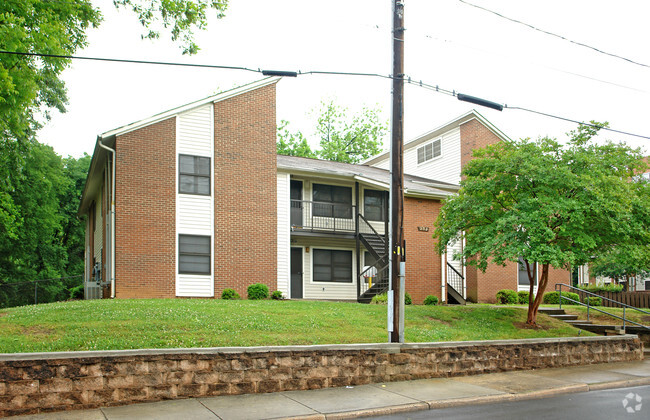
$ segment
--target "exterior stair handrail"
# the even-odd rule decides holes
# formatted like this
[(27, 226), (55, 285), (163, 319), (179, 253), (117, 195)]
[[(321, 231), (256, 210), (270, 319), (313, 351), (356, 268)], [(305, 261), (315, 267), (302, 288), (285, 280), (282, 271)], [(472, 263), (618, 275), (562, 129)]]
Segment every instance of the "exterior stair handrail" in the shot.
[[(587, 320), (589, 320), (589, 310), (592, 309), (623, 321), (623, 328), (625, 329), (627, 322), (646, 329), (650, 331), (650, 327), (633, 321), (626, 318), (626, 308), (644, 313), (650, 315), (650, 312), (626, 304), (615, 300), (610, 299), (588, 291), (572, 286), (563, 283), (555, 284), (555, 290), (559, 292), (559, 307), (561, 310), (562, 303), (562, 299), (587, 307)], [(590, 305), (590, 300), (586, 299), (587, 303), (580, 302), (565, 296), (562, 296), (562, 287), (575, 290), (585, 294), (594, 296), (619, 305), (623, 306), (623, 317), (616, 315)]]

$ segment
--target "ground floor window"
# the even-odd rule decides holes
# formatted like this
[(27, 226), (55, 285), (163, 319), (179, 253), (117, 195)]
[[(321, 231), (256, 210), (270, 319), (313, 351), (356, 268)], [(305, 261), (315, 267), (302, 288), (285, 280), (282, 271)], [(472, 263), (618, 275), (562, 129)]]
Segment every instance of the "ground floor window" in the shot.
[(209, 275), (211, 272), (211, 236), (189, 235), (179, 235), (179, 274), (200, 274)]
[(329, 282), (352, 283), (352, 251), (342, 250), (313, 249), (313, 281), (318, 282)]

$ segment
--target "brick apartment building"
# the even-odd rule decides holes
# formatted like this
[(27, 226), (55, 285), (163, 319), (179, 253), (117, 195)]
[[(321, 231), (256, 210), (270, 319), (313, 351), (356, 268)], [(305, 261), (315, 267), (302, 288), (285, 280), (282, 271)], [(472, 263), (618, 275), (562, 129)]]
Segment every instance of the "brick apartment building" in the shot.
[[(276, 155), (275, 89), (279, 78), (267, 78), (164, 112), (105, 133), (98, 137), (78, 214), (86, 217), (86, 298), (157, 298), (190, 297), (219, 298), (224, 288), (234, 288), (244, 297), (247, 285), (261, 282), (293, 299), (327, 299), (368, 301), (374, 294), (385, 289), (388, 277), (387, 239), (389, 174), (386, 153), (359, 165)], [(435, 254), (432, 230), (443, 199), (457, 191), (462, 164), (470, 158), (472, 148), (507, 138), (474, 110), (449, 123), (405, 144), (405, 198), (404, 217), (407, 254), (406, 289), (417, 304), (430, 294), (449, 300), (493, 301), (496, 290), (524, 288), (517, 264), (491, 268), (485, 273), (465, 267), (451, 256), (463, 244), (455, 244), (442, 256)], [(551, 282), (568, 281), (568, 272), (559, 270), (552, 273)]]

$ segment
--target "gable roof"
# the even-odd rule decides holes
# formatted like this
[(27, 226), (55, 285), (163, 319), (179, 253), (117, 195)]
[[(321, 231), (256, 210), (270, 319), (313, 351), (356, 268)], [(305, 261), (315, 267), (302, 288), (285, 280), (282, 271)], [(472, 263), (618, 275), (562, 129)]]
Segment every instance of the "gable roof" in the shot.
[[(293, 156), (277, 155), (277, 164), (278, 170), (310, 176), (324, 176), (334, 178), (350, 179), (386, 190), (390, 189), (390, 171), (383, 169), (363, 164), (352, 164)], [(454, 194), (459, 190), (458, 185), (407, 174), (404, 175), (405, 196), (420, 196), (430, 198), (442, 199)]]
[[(434, 129), (406, 142), (403, 147), (405, 151), (421, 144), (431, 139), (442, 135), (453, 129), (457, 128), (466, 123), (474, 119), (478, 120), (478, 121), (499, 138), (504, 141), (512, 141), (509, 137), (481, 115), (478, 111), (473, 109), (468, 112)], [(379, 163), (385, 159), (389, 158), (389, 152), (383, 152), (364, 161), (363, 164), (372, 165)]]
[(111, 130), (97, 136), (96, 142), (89, 169), (82, 194), (78, 211), (79, 216), (83, 214), (91, 203), (91, 199), (88, 197), (89, 191), (94, 191), (101, 185), (101, 173), (108, 158), (108, 151), (100, 146), (100, 142), (108, 147), (115, 148), (115, 137), (158, 122), (166, 119), (186, 111), (211, 103), (216, 103), (278, 82), (282, 77), (268, 77), (263, 79), (230, 89), (184, 105), (167, 110), (149, 117)]

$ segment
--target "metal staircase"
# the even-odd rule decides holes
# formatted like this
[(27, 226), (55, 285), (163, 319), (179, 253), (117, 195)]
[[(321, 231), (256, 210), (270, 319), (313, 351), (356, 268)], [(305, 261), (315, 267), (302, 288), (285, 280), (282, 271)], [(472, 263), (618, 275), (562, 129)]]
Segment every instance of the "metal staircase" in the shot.
[(370, 303), (373, 297), (387, 291), (389, 287), (390, 269), (388, 255), (388, 245), (386, 236), (378, 233), (362, 214), (358, 214), (358, 240), (364, 247), (374, 257), (374, 264), (372, 264), (361, 273), (358, 280), (361, 286), (359, 296), (357, 300), (361, 303)]
[(448, 261), (447, 264), (447, 281), (446, 279), (447, 303), (450, 304), (456, 304), (465, 305), (467, 301), (463, 298), (464, 278)]

